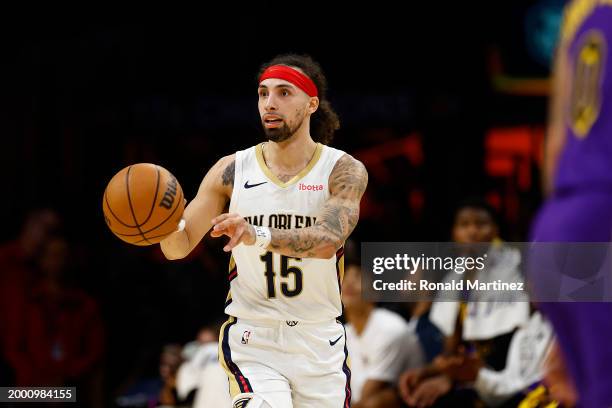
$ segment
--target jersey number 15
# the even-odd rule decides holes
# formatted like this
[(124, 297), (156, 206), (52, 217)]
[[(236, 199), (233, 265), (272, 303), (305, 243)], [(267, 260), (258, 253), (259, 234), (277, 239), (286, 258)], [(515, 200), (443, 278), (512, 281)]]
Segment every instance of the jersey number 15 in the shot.
[[(283, 278), (288, 278), (291, 274), (293, 278), (292, 286), (288, 284), (289, 279), (285, 280), (280, 283), (280, 289), (282, 294), (287, 297), (295, 297), (301, 293), (303, 286), (303, 275), (301, 269), (295, 266), (289, 266), (289, 260), (301, 261), (301, 258), (297, 258), (280, 255), (280, 276)], [(264, 273), (266, 277), (268, 298), (276, 298), (276, 287), (275, 283), (276, 273), (274, 269), (274, 253), (269, 251), (260, 257), (261, 261), (265, 263), (265, 271)]]

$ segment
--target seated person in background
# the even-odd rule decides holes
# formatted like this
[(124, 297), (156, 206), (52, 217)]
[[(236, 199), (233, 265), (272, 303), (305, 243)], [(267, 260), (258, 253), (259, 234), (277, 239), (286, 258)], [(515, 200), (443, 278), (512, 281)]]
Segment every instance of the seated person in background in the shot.
[(81, 289), (68, 285), (66, 277), (70, 272), (71, 247), (65, 238), (60, 235), (46, 238), (35, 261), (35, 269), (38, 279), (35, 285), (29, 290), (20, 324), (5, 334), (7, 355), (15, 371), (18, 386), (62, 386), (74, 383), (82, 388), (81, 396), (86, 395), (85, 388), (91, 386), (92, 377), (98, 370), (103, 359), (105, 333), (100, 312), (96, 301)]
[(165, 346), (160, 357), (160, 366), (159, 371), (163, 384), (159, 394), (159, 404), (169, 406), (174, 406), (178, 404), (180, 400), (177, 395), (176, 383), (177, 381), (177, 372), (179, 367), (182, 362), (182, 346), (175, 344), (171, 344)]
[(218, 354), (218, 344), (219, 332), (222, 322), (204, 327), (199, 333), (197, 340), (185, 346), (183, 352), (184, 362), (178, 370), (176, 381), (176, 387), (179, 399), (185, 400), (195, 389), (195, 399), (192, 408), (230, 407), (231, 403), (227, 375), (219, 363)]
[(425, 354), (425, 361), (428, 363), (432, 361), (435, 357), (441, 353), (444, 341), (444, 336), (437, 326), (431, 322), (430, 315), (431, 301), (420, 301), (414, 303), (412, 310), (409, 326), (413, 327)]
[(395, 386), (400, 373), (404, 370), (422, 366), (425, 362), (425, 356), (415, 333), (401, 316), (389, 310), (381, 308), (370, 302), (363, 300), (361, 296), (361, 273), (360, 262), (354, 243), (348, 241), (345, 246), (345, 271), (342, 290), (342, 299), (344, 306), (344, 312), (347, 322), (346, 326), (347, 346), (351, 360), (351, 399), (353, 408), (399, 407), (401, 402)]
[(190, 406), (191, 402), (189, 400), (183, 401), (177, 396), (177, 371), (182, 362), (182, 349), (181, 345), (172, 343), (163, 346), (156, 366), (149, 367), (154, 369), (134, 381), (126, 390), (120, 392), (121, 395), (116, 398), (115, 405), (124, 408), (133, 408), (156, 407), (174, 408)]
[[(520, 392), (542, 378), (542, 363), (552, 335), (549, 326), (539, 315), (531, 315), (528, 301), (484, 302), (471, 300), (467, 302), (433, 302), (430, 314), (431, 321), (438, 326), (446, 338), (443, 355), (439, 356), (426, 368), (405, 372), (402, 376), (399, 385), (403, 400), (411, 406), (454, 406), (482, 406), (483, 401), (492, 406), (512, 406), (525, 395)], [(482, 272), (492, 276), (514, 277), (520, 274), (520, 252), (502, 246), (498, 236), (498, 226), (494, 211), (485, 203), (478, 200), (470, 200), (461, 204), (455, 213), (452, 235), (455, 242), (463, 244), (480, 243), (492, 243), (489, 250), (489, 257), (495, 256), (497, 261), (489, 263), (490, 267)], [(533, 366), (522, 367), (526, 364), (516, 357), (525, 344), (529, 344)]]
[[(53, 209), (37, 209), (27, 213), (18, 236), (13, 240), (0, 244), (0, 377), (3, 386), (15, 385), (17, 381), (17, 375), (12, 366), (17, 365), (30, 365), (26, 358), (24, 362), (19, 356), (9, 356), (8, 353), (15, 352), (10, 350), (11, 337), (22, 332), (26, 310), (28, 296), (36, 280), (37, 266), (37, 258), (50, 236), (57, 234), (61, 230), (62, 222), (59, 215)], [(24, 374), (22, 369), (19, 375)]]
[(488, 366), (478, 352), (467, 353), (464, 348), (460, 348), (457, 354), (446, 357), (440, 357), (436, 363), (441, 371), (456, 384), (462, 384), (473, 388), (482, 402), (491, 407), (516, 407), (523, 401), (528, 401), (532, 404), (527, 407), (539, 407), (552, 402), (547, 390), (541, 383), (543, 377), (546, 358), (549, 354), (553, 343), (553, 333), (551, 325), (545, 320), (539, 312), (535, 311), (528, 322), (520, 326), (513, 334), (508, 347), (505, 365), (502, 370), (496, 370)]

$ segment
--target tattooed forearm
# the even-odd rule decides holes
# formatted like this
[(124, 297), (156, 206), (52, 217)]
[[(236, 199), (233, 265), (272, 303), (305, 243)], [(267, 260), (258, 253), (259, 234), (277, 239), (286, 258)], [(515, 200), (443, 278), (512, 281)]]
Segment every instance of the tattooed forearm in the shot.
[(343, 209), (336, 205), (329, 205), (329, 203), (324, 206), (321, 216), (319, 215), (317, 224), (328, 230), (331, 233), (337, 236), (341, 237), (343, 235), (346, 226), (344, 218)]
[(363, 164), (348, 155), (344, 155), (336, 164), (329, 180), (330, 197), (317, 216), (315, 225), (307, 228), (286, 230), (272, 229), (272, 240), (270, 244), (271, 249), (286, 256), (330, 258), (349, 236), (356, 226), (359, 218), (359, 204), (367, 186), (367, 173)]
[(232, 188), (234, 183), (235, 167), (235, 160), (232, 160), (230, 164), (228, 164), (224, 170), (222, 175), (223, 185), (226, 186), (232, 186)]
[(332, 235), (336, 237), (342, 242), (347, 238), (356, 226), (359, 216), (359, 204), (355, 205), (351, 203), (336, 203), (332, 201), (325, 205), (321, 213), (317, 218), (316, 224), (327, 230)]
[(272, 229), (272, 240), (268, 248), (276, 252), (287, 256), (298, 257), (313, 257), (330, 258), (333, 254), (342, 244), (326, 230), (320, 226), (316, 226), (299, 229), (284, 230), (282, 229)]

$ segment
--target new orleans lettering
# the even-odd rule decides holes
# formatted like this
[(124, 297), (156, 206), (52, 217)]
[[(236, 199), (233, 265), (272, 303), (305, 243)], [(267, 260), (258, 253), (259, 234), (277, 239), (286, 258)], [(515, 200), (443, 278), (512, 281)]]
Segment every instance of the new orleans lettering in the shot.
[(264, 215), (258, 215), (260, 216), (255, 216), (251, 217), (251, 216), (244, 217), (244, 218), (248, 223), (253, 225), (256, 226), (263, 226), (263, 219)]
[(306, 216), (295, 215), (295, 228), (298, 228), (309, 227), (315, 224), (316, 220), (316, 217), (312, 217)]
[[(288, 214), (270, 214), (268, 217), (267, 227), (282, 229), (303, 228), (313, 226), (316, 221), (316, 217)], [(263, 226), (264, 215), (257, 215), (255, 216), (247, 216), (243, 218), (250, 224), (259, 226)]]
[(268, 226), (271, 227), (281, 229), (288, 229), (292, 228), (291, 223), (292, 215), (282, 214), (270, 214), (268, 221)]

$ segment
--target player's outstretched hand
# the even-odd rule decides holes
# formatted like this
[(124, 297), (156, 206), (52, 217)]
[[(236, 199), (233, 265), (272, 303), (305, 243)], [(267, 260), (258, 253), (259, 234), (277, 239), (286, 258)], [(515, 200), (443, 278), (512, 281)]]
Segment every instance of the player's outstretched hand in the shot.
[(247, 222), (243, 217), (236, 213), (224, 213), (215, 218), (211, 221), (213, 226), (211, 233), (211, 237), (219, 237), (223, 235), (230, 237), (230, 241), (224, 246), (223, 250), (228, 252), (241, 243), (248, 245), (253, 245), (256, 240), (255, 230), (253, 226)]

